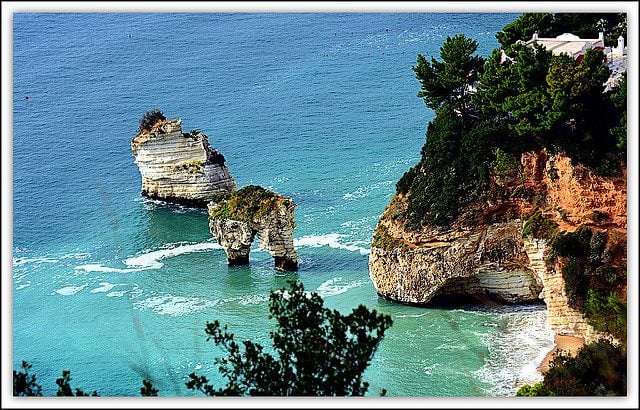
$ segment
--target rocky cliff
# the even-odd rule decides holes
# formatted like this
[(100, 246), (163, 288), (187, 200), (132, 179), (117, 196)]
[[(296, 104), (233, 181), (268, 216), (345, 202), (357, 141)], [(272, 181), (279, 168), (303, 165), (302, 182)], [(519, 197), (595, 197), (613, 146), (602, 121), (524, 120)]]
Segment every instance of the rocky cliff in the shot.
[[(568, 260), (553, 254), (548, 230), (555, 232), (574, 232), (580, 225), (603, 234), (608, 244), (614, 240), (626, 242), (626, 171), (617, 178), (598, 177), (584, 167), (572, 165), (571, 160), (563, 155), (550, 156), (543, 152), (524, 154), (521, 159), (522, 178), (517, 189), (527, 195), (507, 195), (472, 206), (447, 228), (427, 227), (412, 229), (405, 223), (406, 199), (396, 194), (385, 210), (375, 230), (369, 262), (370, 276), (379, 294), (383, 297), (405, 303), (427, 304), (439, 298), (454, 295), (465, 297), (488, 297), (509, 303), (543, 300), (547, 306), (550, 325), (557, 334), (579, 337), (589, 342), (600, 336), (580, 311), (571, 306), (562, 271)], [(608, 263), (624, 267), (626, 263), (626, 250), (613, 252), (606, 248)], [(506, 193), (510, 187), (502, 187)]]
[(142, 177), (142, 195), (152, 198), (189, 205), (205, 207), (208, 202), (217, 195), (232, 192), (236, 189), (236, 183), (225, 163), (224, 156), (210, 145), (207, 136), (200, 131), (182, 132), (181, 120), (161, 120), (151, 127), (140, 132), (133, 139), (131, 143), (132, 152)]
[(230, 266), (248, 264), (250, 249), (255, 237), (258, 236), (258, 245), (269, 252), (274, 259), (276, 270), (285, 271), (297, 271), (298, 264), (297, 253), (293, 244), (293, 231), (295, 227), (294, 213), (296, 205), (294, 201), (255, 185), (251, 185), (242, 188), (224, 199), (209, 204), (209, 223), (211, 232), (225, 251)]

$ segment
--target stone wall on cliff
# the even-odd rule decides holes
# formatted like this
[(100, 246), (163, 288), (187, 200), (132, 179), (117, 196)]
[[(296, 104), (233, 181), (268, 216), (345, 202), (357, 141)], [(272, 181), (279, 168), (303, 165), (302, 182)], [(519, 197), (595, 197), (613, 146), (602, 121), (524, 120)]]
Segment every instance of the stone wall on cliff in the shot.
[(131, 141), (131, 149), (142, 178), (142, 194), (150, 198), (203, 207), (217, 195), (229, 193), (236, 190), (236, 183), (226, 165), (224, 156), (210, 145), (207, 136), (199, 131), (183, 133), (180, 120), (162, 120), (147, 130), (142, 131)]
[[(471, 223), (456, 222), (445, 228), (424, 226), (420, 229), (408, 228), (402, 216), (406, 208), (406, 198), (396, 195), (384, 211), (377, 225), (369, 259), (370, 276), (378, 293), (383, 297), (405, 303), (427, 304), (434, 298), (442, 294), (488, 294), (509, 303), (542, 300), (547, 306), (550, 326), (556, 334), (579, 337), (591, 342), (602, 336), (590, 326), (582, 313), (570, 306), (562, 273), (562, 260), (549, 258), (550, 242), (522, 234), (527, 215), (539, 212), (557, 224), (561, 231), (573, 231), (580, 225), (588, 225), (591, 229), (613, 231), (626, 237), (626, 170), (618, 177), (605, 178), (595, 175), (585, 167), (573, 165), (565, 155), (547, 155), (546, 151), (523, 154), (521, 163), (525, 179), (522, 184), (530, 194), (526, 197), (510, 197), (504, 200), (493, 200), (479, 205), (480, 216)], [(626, 263), (626, 253), (623, 261), (619, 261), (622, 266)]]
[(211, 232), (226, 252), (230, 266), (249, 264), (250, 247), (257, 236), (259, 246), (263, 249), (267, 250), (274, 259), (275, 269), (281, 271), (295, 271), (298, 267), (298, 258), (293, 242), (293, 232), (296, 226), (294, 216), (296, 205), (293, 200), (256, 186), (247, 186), (235, 192), (228, 198), (209, 204), (209, 224)]

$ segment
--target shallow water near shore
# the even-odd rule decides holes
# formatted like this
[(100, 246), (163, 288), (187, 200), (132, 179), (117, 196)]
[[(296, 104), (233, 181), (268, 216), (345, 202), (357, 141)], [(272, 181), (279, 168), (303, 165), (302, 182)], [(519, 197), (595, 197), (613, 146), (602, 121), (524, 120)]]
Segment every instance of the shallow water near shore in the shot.
[[(418, 53), (436, 55), (445, 38), (461, 32), (476, 39), (484, 56), (497, 44), (494, 34), (517, 15), (498, 14), (325, 14), (18, 14), (14, 16), (13, 155), (13, 330), (14, 369), (23, 359), (31, 362), (46, 395), (55, 395), (54, 381), (63, 370), (72, 370), (73, 385), (105, 396), (138, 396), (142, 378), (150, 378), (165, 396), (191, 396), (184, 383), (188, 374), (194, 371), (220, 383), (213, 360), (219, 354), (212, 342), (206, 342), (205, 323), (214, 319), (227, 324), (237, 337), (268, 343), (267, 303), (269, 292), (296, 278), (323, 297), (328, 306), (346, 312), (361, 304), (391, 315), (394, 321), (365, 375), (373, 396), (385, 388), (390, 396), (506, 396), (515, 394), (517, 380), (530, 377), (553, 341), (543, 305), (453, 309), (404, 306), (379, 299), (370, 280), (366, 261), (376, 221), (395, 191), (395, 182), (418, 160), (427, 122), (434, 116), (415, 95), (420, 87), (411, 70)], [(157, 106), (170, 118), (182, 118), (184, 129), (201, 129), (224, 155), (239, 187), (256, 183), (293, 198), (297, 204), (294, 241), (299, 253), (300, 271), (292, 274), (276, 273), (270, 254), (255, 248), (249, 266), (228, 268), (224, 253), (209, 234), (206, 212), (145, 199), (140, 196), (140, 176), (130, 152), (130, 142), (143, 112)]]

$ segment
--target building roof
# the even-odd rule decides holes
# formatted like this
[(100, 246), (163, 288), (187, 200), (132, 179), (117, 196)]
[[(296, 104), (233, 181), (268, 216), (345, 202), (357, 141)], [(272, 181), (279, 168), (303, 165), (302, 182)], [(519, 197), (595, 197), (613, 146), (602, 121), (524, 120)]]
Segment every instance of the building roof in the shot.
[(526, 42), (527, 45), (534, 43), (534, 42), (543, 46), (554, 55), (558, 55), (565, 53), (575, 57), (581, 54), (585, 49), (597, 47), (604, 47), (603, 39), (599, 38), (591, 39), (583, 39), (575, 35), (569, 33), (565, 33), (553, 38), (547, 38), (537, 37), (537, 34), (534, 34), (533, 38)]

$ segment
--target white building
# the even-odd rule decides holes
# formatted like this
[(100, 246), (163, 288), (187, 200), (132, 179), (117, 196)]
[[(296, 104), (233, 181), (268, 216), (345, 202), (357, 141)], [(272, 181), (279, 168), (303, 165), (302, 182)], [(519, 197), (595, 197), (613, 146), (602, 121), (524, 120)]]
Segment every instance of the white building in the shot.
[(526, 45), (531, 45), (534, 43), (544, 46), (547, 50), (551, 51), (553, 55), (559, 55), (565, 53), (580, 61), (587, 49), (598, 48), (604, 51), (604, 33), (600, 31), (598, 38), (592, 39), (583, 39), (571, 33), (565, 33), (553, 38), (547, 38), (539, 37), (535, 31), (531, 39), (525, 42)]
[(593, 48), (601, 49), (605, 55), (605, 62), (611, 71), (611, 75), (606, 84), (606, 91), (616, 87), (621, 75), (626, 71), (627, 61), (627, 48), (624, 44), (624, 38), (620, 35), (616, 47), (606, 47), (604, 44), (604, 32), (599, 32), (598, 38), (584, 39), (570, 33), (565, 33), (553, 38), (545, 38), (541, 37), (535, 32), (530, 40), (525, 42), (526, 45), (539, 44), (543, 46), (554, 55), (559, 55), (565, 53), (573, 57), (576, 61), (581, 62), (584, 57), (586, 50)]

